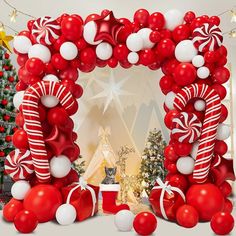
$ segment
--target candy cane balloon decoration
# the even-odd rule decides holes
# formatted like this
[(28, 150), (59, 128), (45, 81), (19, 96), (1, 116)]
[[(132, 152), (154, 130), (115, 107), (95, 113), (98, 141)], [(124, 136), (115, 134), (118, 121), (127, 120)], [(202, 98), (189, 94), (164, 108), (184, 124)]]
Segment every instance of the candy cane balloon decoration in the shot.
[(202, 129), (195, 165), (193, 175), (194, 180), (198, 183), (202, 183), (206, 181), (209, 171), (211, 163), (217, 130), (218, 125), (221, 114), (221, 101), (219, 96), (214, 89), (211, 89), (208, 85), (202, 84), (193, 84), (184, 88), (177, 94), (175, 98), (174, 103), (175, 108), (181, 111), (183, 110), (189, 100), (196, 97), (201, 98), (205, 100), (206, 104), (205, 116), (203, 124)]
[(67, 110), (75, 104), (75, 100), (72, 96), (68, 89), (62, 85), (56, 82), (49, 82), (43, 81), (35, 84), (26, 90), (23, 101), (22, 108), (29, 144), (36, 175), (40, 182), (48, 182), (50, 179), (49, 163), (48, 161), (44, 138), (38, 110), (38, 104), (41, 97), (46, 95), (55, 96), (60, 102), (63, 108)]

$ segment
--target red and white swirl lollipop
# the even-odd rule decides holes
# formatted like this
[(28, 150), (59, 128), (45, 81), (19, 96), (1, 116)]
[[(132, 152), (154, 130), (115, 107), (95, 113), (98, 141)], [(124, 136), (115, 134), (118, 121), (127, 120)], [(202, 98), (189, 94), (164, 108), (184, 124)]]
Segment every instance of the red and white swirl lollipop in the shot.
[(27, 179), (32, 175), (34, 171), (34, 167), (31, 155), (29, 150), (21, 151), (23, 150), (16, 149), (9, 153), (10, 154), (6, 157), (5, 164), (5, 172), (15, 181)]
[(191, 113), (182, 112), (174, 118), (172, 124), (172, 137), (180, 142), (188, 143), (192, 143), (198, 139), (200, 137), (202, 124), (195, 114)]
[(60, 32), (60, 26), (56, 20), (48, 16), (44, 16), (46, 17), (42, 17), (36, 20), (35, 21), (32, 27), (32, 34), (35, 38), (36, 42), (42, 44), (47, 45), (51, 45), (55, 40), (59, 38)]
[(223, 39), (223, 36), (221, 30), (215, 25), (207, 23), (205, 23), (200, 27), (195, 29), (192, 36), (193, 38), (193, 42), (195, 46), (200, 52), (213, 51), (220, 47), (222, 43)]

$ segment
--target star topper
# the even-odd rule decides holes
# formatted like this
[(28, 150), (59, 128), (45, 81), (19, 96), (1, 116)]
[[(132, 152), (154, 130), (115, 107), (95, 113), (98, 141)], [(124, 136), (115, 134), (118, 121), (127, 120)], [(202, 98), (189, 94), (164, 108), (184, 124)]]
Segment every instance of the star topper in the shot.
[(3, 31), (0, 31), (0, 46), (1, 46), (5, 47), (8, 51), (12, 52), (11, 49), (11, 48), (9, 44), (10, 41), (13, 40), (14, 37), (9, 35), (5, 35), (7, 34)]

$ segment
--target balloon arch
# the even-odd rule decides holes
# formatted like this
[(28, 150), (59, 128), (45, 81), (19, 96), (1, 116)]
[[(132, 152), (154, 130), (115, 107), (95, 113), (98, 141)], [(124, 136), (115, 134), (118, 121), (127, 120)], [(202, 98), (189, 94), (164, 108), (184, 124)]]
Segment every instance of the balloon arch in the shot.
[[(5, 167), (6, 171), (18, 184), (19, 180), (29, 180), (33, 200), (37, 193), (32, 191), (39, 186), (47, 188), (53, 185), (60, 189), (78, 180), (77, 176), (71, 168), (71, 163), (77, 159), (80, 150), (76, 143), (77, 135), (73, 130), (73, 122), (70, 117), (79, 109), (77, 99), (83, 95), (83, 88), (75, 82), (79, 79), (79, 70), (83, 72), (91, 72), (96, 67), (103, 67), (108, 66), (112, 68), (119, 66), (127, 69), (133, 66), (145, 66), (153, 70), (161, 69), (164, 75), (159, 81), (160, 87), (165, 97), (164, 108), (166, 112), (164, 120), (166, 126), (170, 131), (170, 141), (164, 152), (165, 158), (165, 166), (168, 171), (167, 182), (176, 174), (182, 178), (183, 189), (184, 194), (194, 184), (211, 183), (216, 186), (220, 186), (227, 180), (234, 180), (233, 165), (232, 161), (224, 159), (223, 155), (227, 152), (227, 144), (223, 141), (229, 137), (229, 127), (223, 123), (226, 119), (228, 112), (222, 101), (226, 95), (226, 88), (222, 85), (230, 79), (230, 72), (225, 66), (227, 59), (227, 49), (222, 45), (223, 37), (219, 27), (220, 19), (216, 16), (196, 16), (194, 12), (190, 11), (184, 14), (177, 10), (170, 10), (164, 14), (157, 12), (150, 14), (144, 9), (140, 9), (135, 13), (133, 22), (125, 18), (116, 19), (112, 11), (105, 10), (98, 14), (91, 14), (84, 20), (77, 14), (72, 15), (64, 14), (55, 19), (48, 16), (29, 21), (27, 25), (28, 29), (20, 32), (14, 39), (14, 48), (20, 68), (18, 73), (19, 81), (16, 87), (17, 92), (14, 98), (14, 103), (18, 111), (16, 122), (19, 128), (13, 136), (13, 142), (16, 149), (6, 158)], [(35, 207), (24, 199), (24, 207), (37, 211)], [(51, 220), (55, 215), (55, 210), (50, 216), (49, 212), (41, 222)]]

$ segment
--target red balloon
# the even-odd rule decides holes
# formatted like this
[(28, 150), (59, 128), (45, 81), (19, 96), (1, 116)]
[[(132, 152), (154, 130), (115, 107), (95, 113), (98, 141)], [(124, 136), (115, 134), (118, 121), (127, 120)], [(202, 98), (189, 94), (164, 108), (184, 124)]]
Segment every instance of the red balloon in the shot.
[(226, 56), (222, 56), (219, 60), (216, 61), (216, 67), (222, 67), (226, 65), (227, 61), (227, 60)]
[(225, 46), (221, 45), (217, 50), (217, 52), (218, 52), (220, 56), (222, 56), (226, 57), (227, 55), (227, 50)]
[(87, 47), (88, 45), (86, 41), (82, 38), (80, 39), (75, 43), (79, 51), (80, 50), (81, 50)]
[(25, 65), (25, 67), (29, 73), (30, 73), (37, 76), (41, 75), (44, 71), (45, 67), (45, 65), (42, 60), (41, 60), (37, 58), (32, 58), (28, 59)]
[(223, 212), (218, 212), (212, 217), (210, 225), (215, 234), (220, 235), (228, 235), (233, 230), (234, 226), (234, 220), (233, 216), (229, 213)]
[(176, 110), (170, 110), (166, 115), (164, 119), (164, 122), (167, 128), (170, 129), (171, 129), (172, 125), (172, 121), (175, 116), (179, 114), (180, 113)]
[(69, 116), (71, 116), (75, 114), (78, 110), (78, 102), (76, 101), (75, 100), (74, 105), (67, 109), (67, 112)]
[(228, 146), (224, 141), (220, 140), (216, 140), (215, 143), (214, 148), (214, 152), (220, 155), (221, 156), (225, 155), (226, 154), (228, 150)]
[(21, 67), (25, 65), (25, 64), (28, 59), (28, 54), (18, 54), (17, 58), (17, 62), (20, 67), (21, 65)]
[(75, 144), (73, 148), (66, 149), (63, 153), (63, 155), (65, 155), (69, 158), (71, 162), (73, 162), (78, 159), (78, 158), (80, 154), (80, 150), (79, 146)]
[(188, 182), (186, 178), (186, 177), (181, 174), (169, 174), (168, 176), (167, 174), (165, 181), (169, 181), (170, 185), (173, 186), (180, 188), (184, 193), (187, 190), (188, 186)]
[(174, 149), (177, 155), (182, 156), (188, 156), (190, 153), (192, 149), (192, 144), (190, 143), (183, 143), (176, 141), (174, 144)]
[(175, 163), (171, 163), (169, 164), (168, 164), (167, 168), (166, 168), (168, 172), (172, 174), (176, 174), (178, 171)]
[(86, 64), (91, 64), (91, 65), (96, 63), (96, 56), (95, 52), (91, 47), (87, 47), (87, 48), (82, 49), (80, 53), (80, 58), (81, 62), (85, 63)]
[(221, 115), (219, 123), (220, 122), (221, 123), (225, 121), (227, 119), (228, 115), (228, 110), (224, 104), (222, 104), (221, 107)]
[(83, 89), (80, 85), (76, 84), (74, 86), (73, 92), (73, 96), (78, 99), (79, 98), (83, 95)]
[(53, 44), (53, 47), (55, 51), (59, 51), (61, 46), (65, 41), (66, 43), (66, 39), (64, 35), (61, 35), (58, 39), (57, 38)]
[(149, 212), (142, 212), (138, 214), (134, 217), (133, 226), (138, 235), (150, 235), (156, 230), (157, 224), (157, 220), (154, 214), (153, 214)]
[(209, 23), (211, 23), (217, 26), (221, 25), (220, 24), (220, 18), (217, 16), (211, 16), (209, 19)]
[(20, 80), (26, 84), (28, 84), (28, 79), (29, 81), (30, 73), (24, 68), (26, 67), (21, 67), (18, 71), (18, 76), (19, 80)]
[(144, 49), (146, 50), (141, 50), (139, 54), (139, 62), (145, 66), (147, 66), (153, 63), (154, 63), (155, 59), (155, 54), (152, 49)]
[(144, 27), (145, 26), (149, 25), (148, 24), (149, 16), (149, 12), (145, 9), (140, 9), (136, 11), (134, 15), (134, 22), (138, 23), (139, 24)]
[(34, 25), (35, 20), (29, 20), (27, 24), (28, 29), (31, 31), (32, 29), (33, 23)]
[(215, 51), (207, 51), (204, 55), (204, 59), (206, 63), (214, 63), (215, 62), (217, 58), (216, 59), (216, 55)]
[(168, 59), (163, 63), (161, 68), (163, 73), (166, 75), (171, 75), (173, 74), (175, 69), (180, 63), (177, 59), (173, 58), (169, 59)]
[(174, 73), (174, 79), (176, 83), (177, 84), (181, 86), (185, 86), (191, 84), (195, 81), (196, 77), (197, 76), (195, 67), (190, 63), (181, 63), (175, 68)]
[(217, 67), (213, 73), (212, 78), (215, 83), (222, 84), (228, 81), (230, 77), (230, 73), (228, 69), (225, 67), (219, 67), (218, 69)]
[(118, 65), (118, 60), (114, 57), (113, 57), (109, 59), (108, 62), (107, 61), (109, 67), (114, 68)]
[(169, 30), (167, 29), (163, 29), (160, 31), (161, 39), (171, 39), (172, 37), (172, 32)]
[(187, 204), (188, 204), (195, 207), (199, 214), (199, 219), (202, 221), (210, 221), (213, 215), (218, 212), (222, 210), (224, 205), (224, 198), (221, 192), (218, 187), (212, 184), (196, 184), (191, 186), (187, 192), (186, 196), (186, 200)]
[(185, 204), (178, 208), (176, 215), (176, 219), (179, 225), (184, 227), (187, 228), (191, 228), (197, 225), (199, 218), (199, 216), (197, 210), (192, 206)]
[(115, 46), (113, 50), (113, 54), (116, 59), (120, 61), (126, 60), (128, 56), (129, 52), (129, 51), (126, 45), (122, 44), (119, 44)]
[(12, 138), (12, 142), (15, 147), (19, 149), (28, 149), (28, 137), (26, 131), (22, 129), (20, 129), (18, 130), (14, 133)]
[(28, 85), (32, 86), (34, 84), (38, 82), (41, 82), (41, 78), (37, 76), (31, 75), (33, 76), (30, 76), (28, 81)]
[(16, 87), (15, 85), (16, 91), (21, 91), (26, 90), (28, 86), (27, 87), (27, 83), (26, 85), (23, 81), (19, 81), (16, 85)]
[(152, 31), (149, 37), (150, 41), (154, 43), (158, 43), (161, 39), (161, 34), (157, 31)]
[(47, 118), (48, 123), (52, 125), (63, 125), (67, 123), (69, 117), (67, 113), (64, 108), (60, 107), (56, 107), (52, 108), (48, 111)]
[(206, 18), (202, 17), (198, 17), (194, 19), (191, 24), (190, 27), (192, 31), (197, 28), (200, 28), (204, 23), (208, 23), (208, 20)]
[(67, 79), (65, 79), (61, 81), (61, 84), (69, 89), (71, 93), (73, 93), (75, 84), (75, 81), (73, 80)]
[(53, 55), (51, 59), (51, 62), (55, 69), (60, 70), (65, 70), (68, 66), (69, 65), (68, 61), (63, 58), (60, 54), (61, 53), (57, 53)]
[(78, 79), (79, 74), (77, 69), (73, 67), (69, 67), (67, 68), (59, 73), (59, 78), (62, 80), (67, 79), (75, 81)]
[(149, 22), (149, 28), (151, 28), (153, 30), (160, 30), (164, 27), (165, 23), (165, 19), (162, 13), (158, 12), (156, 12), (152, 13), (149, 17), (148, 24)]
[(184, 19), (184, 21), (187, 23), (192, 23), (192, 22), (195, 18), (196, 17), (194, 12), (190, 11), (189, 11), (185, 14)]
[(226, 198), (230, 196), (232, 192), (232, 186), (226, 181), (224, 181), (219, 187), (219, 188), (221, 191), (224, 197)]
[(13, 198), (4, 206), (3, 211), (3, 216), (6, 221), (13, 222), (15, 217), (17, 214), (18, 213), (22, 210), (23, 210), (23, 206), (22, 201), (17, 200)]
[(14, 224), (16, 228), (20, 233), (24, 233), (24, 234), (33, 232), (36, 228), (38, 224), (38, 220), (36, 216), (32, 211), (23, 210), (19, 212), (14, 219)]
[(172, 36), (175, 42), (179, 42), (189, 38), (191, 33), (189, 26), (185, 24), (181, 25), (180, 25), (175, 28), (172, 33)]
[(233, 210), (233, 204), (231, 200), (229, 199), (225, 199), (224, 207), (223, 211), (229, 213), (231, 213)]
[(89, 21), (93, 21), (101, 17), (99, 16), (101, 15), (95, 14), (90, 14), (90, 16), (89, 14), (85, 20), (85, 24), (89, 22)]
[(166, 75), (162, 77), (159, 82), (159, 85), (162, 91), (165, 91), (167, 93), (171, 91), (172, 89), (173, 82), (174, 82), (172, 77), (170, 76), (166, 76)]
[(222, 100), (226, 97), (227, 91), (225, 87), (223, 85), (219, 84), (213, 84), (212, 87), (218, 94), (219, 95), (221, 100)]
[(172, 57), (174, 55), (175, 45), (175, 44), (172, 40), (167, 38), (168, 39), (164, 39), (159, 42), (156, 49), (156, 53), (161, 55), (162, 57), (167, 58)]
[(45, 74), (50, 74), (57, 75), (57, 71), (56, 70), (52, 64), (53, 63), (46, 63), (45, 66)]
[(24, 123), (24, 119), (22, 113), (21, 112), (17, 114), (15, 120), (16, 125), (20, 127), (23, 127)]
[(164, 150), (164, 155), (167, 160), (173, 162), (177, 160), (178, 159), (178, 155), (176, 153), (174, 149), (174, 146), (172, 145), (168, 145)]
[(39, 222), (41, 223), (49, 221), (54, 219), (57, 208), (62, 204), (62, 198), (61, 194), (54, 186), (50, 185), (40, 184), (30, 189), (25, 198), (23, 204), (25, 209), (34, 212), (37, 217)]

